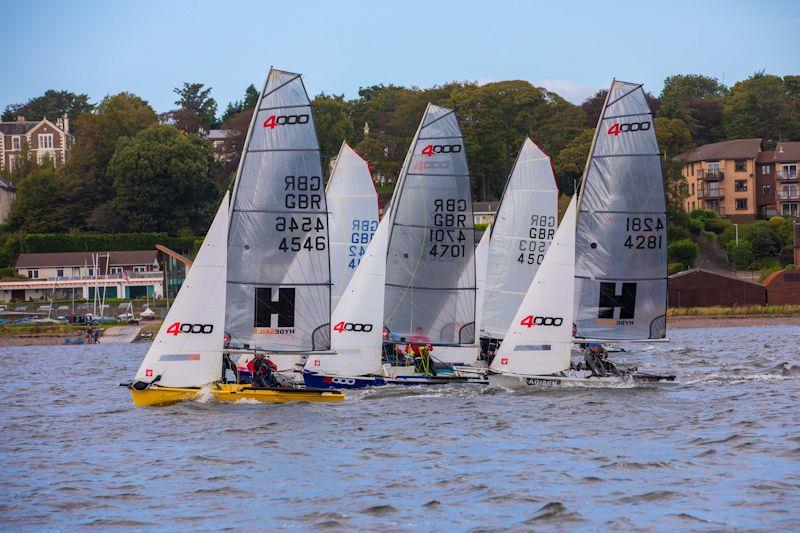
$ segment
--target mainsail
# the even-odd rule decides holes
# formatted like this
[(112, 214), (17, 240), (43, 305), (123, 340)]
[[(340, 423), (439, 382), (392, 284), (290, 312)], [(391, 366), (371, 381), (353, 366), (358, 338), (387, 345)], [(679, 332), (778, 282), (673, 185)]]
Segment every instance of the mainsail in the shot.
[(226, 326), (232, 346), (273, 351), (307, 351), (328, 349), (330, 344), (329, 331), (331, 288), (327, 208), (320, 161), (319, 148), (307, 94), (299, 74), (271, 70), (258, 101), (239, 166), (235, 183), (229, 234)]
[(150, 382), (159, 377), (159, 385), (167, 387), (193, 387), (202, 386), (220, 379), (222, 370), (222, 349), (223, 345), (226, 291), (227, 243), (229, 208), (229, 195), (226, 193), (196, 257), (171, 307), (135, 376), (136, 381)]
[(664, 338), (666, 325), (667, 263), (667, 246), (665, 201), (660, 158), (652, 117), (641, 85), (614, 81), (602, 109), (581, 189), (577, 227), (576, 260), (576, 337), (588, 339), (631, 340)]
[(378, 227), (378, 208), (377, 195), (367, 162), (356, 153), (345, 141), (337, 157), (326, 191), (329, 214), (329, 220), (331, 247), (332, 309), (336, 308), (340, 298), (366, 251), (368, 245)]
[(453, 110), (428, 104), (403, 166), (391, 207), (390, 230), (387, 258), (384, 322), (393, 340), (402, 340), (413, 336), (427, 338), (432, 345), (464, 345), (474, 343), (475, 299), (474, 231), (470, 184), (462, 136)]
[(481, 336), (502, 340), (543, 259), (557, 228), (558, 218), (558, 190), (549, 157), (530, 139), (526, 138), (519, 153), (506, 185), (491, 233), (481, 329)]
[(574, 195), (559, 228), (505, 335), (504, 340), (493, 360), (491, 370), (500, 373), (531, 375), (547, 375), (569, 369), (572, 340), (573, 290), (575, 263), (575, 237), (576, 201)]

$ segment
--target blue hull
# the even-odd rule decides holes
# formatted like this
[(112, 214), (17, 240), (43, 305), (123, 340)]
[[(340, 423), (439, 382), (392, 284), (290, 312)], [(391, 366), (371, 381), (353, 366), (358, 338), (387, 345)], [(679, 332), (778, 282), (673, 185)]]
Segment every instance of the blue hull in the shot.
[(375, 376), (348, 377), (336, 376), (328, 376), (320, 374), (303, 373), (305, 385), (310, 388), (353, 389), (389, 385), (389, 384), (400, 385), (444, 385), (458, 383), (466, 383), (484, 385), (489, 385), (489, 379), (468, 378), (438, 377), (420, 376), (422, 375), (398, 376), (394, 378), (387, 378)]

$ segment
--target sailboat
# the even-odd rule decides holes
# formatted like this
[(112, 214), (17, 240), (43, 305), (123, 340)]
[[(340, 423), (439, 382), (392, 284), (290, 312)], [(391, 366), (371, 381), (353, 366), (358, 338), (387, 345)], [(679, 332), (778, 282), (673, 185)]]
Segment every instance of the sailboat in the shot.
[(345, 142), (343, 142), (326, 188), (327, 205), (328, 203), (331, 248), (332, 308), (335, 309), (354, 272), (358, 267), (378, 227), (378, 204), (377, 195), (367, 162)]
[(616, 375), (598, 377), (582, 365), (572, 365), (570, 357), (572, 339), (596, 342), (615, 340), (635, 341), (665, 338), (666, 320), (666, 222), (664, 194), (659, 155), (650, 111), (641, 85), (614, 80), (604, 103), (587, 163), (578, 200), (573, 198), (551, 245), (492, 363), (490, 381), (494, 384), (522, 383), (539, 386), (550, 386), (570, 382), (584, 384), (625, 379), (650, 382), (673, 381), (676, 376), (644, 374), (629, 368)]
[[(476, 278), (474, 232), (469, 178), (462, 136), (453, 110), (428, 104), (403, 165), (392, 202), (362, 260), (333, 314), (332, 346), (335, 353), (308, 357), (303, 375), (307, 386), (354, 388), (391, 383), (413, 384), (446, 383), (475, 380), (474, 376), (462, 375), (447, 364), (437, 364), (436, 351), (441, 347), (475, 347)], [(430, 357), (413, 359), (398, 353), (397, 346), (431, 346)]]
[(485, 351), (490, 357), (502, 340), (536, 273), (555, 234), (558, 224), (558, 190), (550, 159), (531, 139), (526, 137), (519, 152), (506, 184), (491, 232), (491, 240), (489, 244), (487, 275), (480, 334)]
[(307, 95), (299, 74), (271, 70), (254, 112), (230, 200), (227, 193), (178, 294), (130, 387), (135, 405), (161, 405), (198, 397), (206, 391), (221, 401), (255, 400), (265, 402), (307, 401), (342, 401), (341, 392), (287, 387), (257, 387), (251, 384), (226, 382), (223, 367), (224, 353), (268, 353), (272, 361), (300, 358), (306, 353), (329, 350), (330, 282), (327, 215), (317, 141)]

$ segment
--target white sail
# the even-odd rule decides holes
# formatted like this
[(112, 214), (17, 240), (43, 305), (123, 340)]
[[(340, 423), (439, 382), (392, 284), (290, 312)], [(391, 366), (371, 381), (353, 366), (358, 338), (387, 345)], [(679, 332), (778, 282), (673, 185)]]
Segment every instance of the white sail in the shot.
[(549, 157), (530, 139), (526, 137), (507, 182), (491, 233), (491, 241), (489, 245), (488, 268), (482, 326), (482, 336), (502, 340), (543, 259), (557, 228), (558, 216), (558, 190)]
[(474, 343), (475, 296), (474, 231), (470, 184), (462, 136), (453, 110), (428, 104), (405, 161), (397, 186), (390, 217), (391, 226), (387, 255), (386, 290), (383, 322), (396, 341), (419, 335), (425, 338), (433, 345), (470, 345)]
[(559, 228), (516, 314), (490, 367), (494, 372), (521, 375), (546, 375), (569, 369), (572, 338), (575, 255), (576, 199), (574, 195)]
[(305, 365), (306, 371), (328, 375), (357, 376), (381, 373), (381, 359), (384, 301), (384, 287), (386, 276), (386, 257), (390, 224), (390, 217), (388, 212), (381, 221), (373, 239), (332, 315), (331, 348), (335, 354), (318, 354), (308, 358)]
[(160, 375), (159, 385), (171, 387), (194, 387), (206, 385), (221, 378), (226, 294), (227, 247), (229, 208), (229, 196), (227, 192), (197, 255), (167, 315), (135, 376), (136, 381), (150, 382)]
[(329, 212), (329, 224), (331, 248), (332, 309), (336, 308), (341, 296), (365, 253), (368, 245), (378, 227), (378, 206), (377, 195), (367, 162), (345, 142), (343, 142), (326, 189), (326, 193)]
[(237, 175), (231, 209), (226, 328), (231, 338), (231, 346), (278, 352), (303, 352), (329, 349), (330, 296), (331, 284), (327, 206), (322, 176), (318, 142), (308, 97), (299, 74), (271, 69), (254, 114)]
[(575, 338), (614, 340), (636, 340), (664, 338), (666, 329), (667, 249), (665, 199), (659, 151), (651, 114), (642, 85), (614, 81), (602, 110), (581, 187), (577, 227)]
[[(476, 293), (475, 330), (481, 331), (482, 313), (485, 292), (484, 288), (486, 283), (488, 251), (490, 240), (491, 228), (487, 228), (484, 232), (475, 251)], [(437, 348), (435, 356), (436, 360), (445, 363), (458, 363), (467, 365), (474, 364), (480, 355), (480, 346), (479, 339), (476, 335), (475, 343), (471, 346), (459, 347), (442, 346)]]

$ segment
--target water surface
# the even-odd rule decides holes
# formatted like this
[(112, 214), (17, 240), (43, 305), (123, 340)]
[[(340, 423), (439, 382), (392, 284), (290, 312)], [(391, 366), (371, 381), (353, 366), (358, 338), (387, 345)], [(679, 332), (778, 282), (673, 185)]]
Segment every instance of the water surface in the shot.
[(800, 529), (800, 335), (796, 326), (672, 330), (670, 344), (635, 345), (615, 358), (654, 371), (676, 371), (680, 385), (586, 390), (503, 391), (467, 386), (374, 389), (349, 393), (345, 403), (265, 405), (190, 402), (163, 408), (135, 408), (119, 382), (131, 378), (147, 345), (13, 347), (0, 349), (2, 422), (0, 432), (0, 522), (5, 529), (60, 529), (125, 526), (178, 529), (261, 528), (372, 528), (442, 530), (515, 529)]

